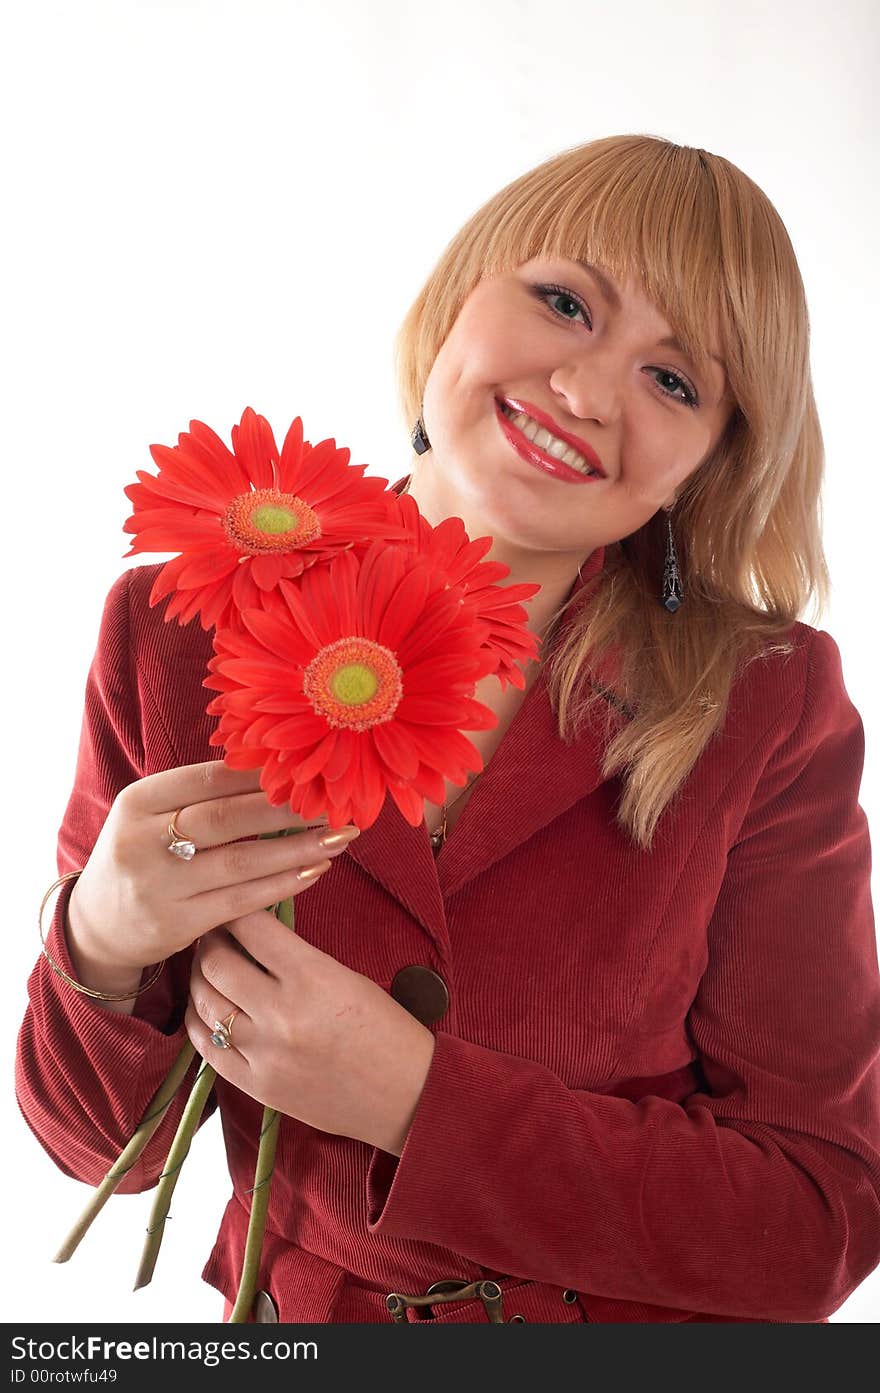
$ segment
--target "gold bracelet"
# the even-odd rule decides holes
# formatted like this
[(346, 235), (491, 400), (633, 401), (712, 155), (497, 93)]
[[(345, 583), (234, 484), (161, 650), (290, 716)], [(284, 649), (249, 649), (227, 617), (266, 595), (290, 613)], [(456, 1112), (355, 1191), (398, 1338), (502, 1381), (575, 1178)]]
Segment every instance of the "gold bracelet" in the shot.
[(43, 931), (43, 914), (46, 903), (53, 891), (67, 881), (81, 874), (81, 870), (65, 873), (55, 881), (46, 892), (40, 905), (38, 924), (43, 953), (54, 971), (79, 992), (98, 999), (108, 1001), (120, 1001), (133, 999), (153, 985), (158, 978), (167, 960), (163, 960), (149, 980), (136, 991), (124, 994), (108, 993), (88, 988), (71, 977), (53, 960), (47, 949)]

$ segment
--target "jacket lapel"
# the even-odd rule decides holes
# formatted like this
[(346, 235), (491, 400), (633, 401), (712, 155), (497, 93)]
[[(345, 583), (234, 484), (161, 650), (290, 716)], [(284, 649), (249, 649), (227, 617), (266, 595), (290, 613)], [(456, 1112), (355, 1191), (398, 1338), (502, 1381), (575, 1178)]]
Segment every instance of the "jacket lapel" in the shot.
[(596, 789), (602, 781), (601, 766), (605, 742), (595, 717), (574, 744), (566, 744), (558, 737), (557, 722), (541, 672), (474, 788), (448, 840), (435, 859), (425, 823), (412, 827), (388, 795), (377, 820), (345, 852), (402, 904), (435, 940), (446, 940), (445, 900)]
[[(542, 668), (473, 790), (447, 842), (435, 859), (425, 822), (412, 828), (389, 795), (375, 823), (345, 851), (396, 899), (437, 943), (446, 944), (447, 934), (444, 900), (594, 791), (602, 781), (601, 767), (606, 740), (603, 711), (593, 714), (576, 742), (568, 745), (560, 739)], [(604, 548), (599, 547), (584, 566), (572, 592), (577, 595), (604, 563)], [(565, 621), (579, 607), (575, 601)], [(397, 492), (405, 480), (393, 486)]]
[(604, 745), (593, 722), (575, 744), (566, 744), (558, 737), (557, 722), (541, 672), (529, 692), (472, 793), (435, 865), (444, 898), (453, 895), (467, 882), (518, 847), (590, 793), (602, 782), (601, 765)]

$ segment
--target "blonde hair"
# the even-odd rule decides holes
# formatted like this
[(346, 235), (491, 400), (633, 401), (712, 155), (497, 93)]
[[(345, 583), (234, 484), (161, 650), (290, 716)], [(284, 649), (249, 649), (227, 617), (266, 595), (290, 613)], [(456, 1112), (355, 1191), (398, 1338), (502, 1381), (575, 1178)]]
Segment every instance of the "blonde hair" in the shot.
[[(717, 334), (735, 408), (716, 449), (684, 483), (671, 516), (685, 602), (670, 615), (658, 600), (666, 548), (667, 514), (661, 510), (632, 535), (606, 546), (604, 567), (581, 593), (588, 600), (562, 624), (570, 599), (555, 614), (542, 645), (548, 691), (563, 741), (576, 740), (595, 709), (604, 709), (607, 733), (602, 776), (622, 775), (617, 821), (643, 849), (650, 849), (656, 825), (709, 741), (723, 724), (732, 684), (746, 663), (773, 652), (791, 652), (793, 643), (775, 642), (798, 618), (811, 595), (818, 600), (817, 619), (828, 605), (830, 581), (822, 544), (821, 488), (825, 456), (810, 375), (808, 310), (795, 254), (781, 218), (760, 188), (725, 158), (648, 135), (602, 138), (562, 152), (511, 182), (481, 207), (449, 243), (399, 329), (395, 345), (398, 394), (408, 430), (417, 418), (430, 369), (467, 296), (479, 281), (537, 257), (582, 259), (604, 266), (619, 280), (635, 275), (698, 365)], [(592, 679), (609, 660), (614, 664), (613, 691)]]

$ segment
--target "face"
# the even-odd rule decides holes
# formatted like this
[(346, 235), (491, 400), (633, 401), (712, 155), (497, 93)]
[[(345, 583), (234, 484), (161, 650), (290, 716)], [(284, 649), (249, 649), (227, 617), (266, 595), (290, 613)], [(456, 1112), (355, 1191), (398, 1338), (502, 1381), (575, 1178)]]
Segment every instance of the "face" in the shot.
[[(554, 552), (560, 565), (634, 533), (662, 507), (672, 505), (684, 482), (712, 452), (733, 409), (722, 364), (713, 362), (706, 378), (681, 350), (661, 343), (673, 330), (635, 282), (607, 283), (575, 260), (538, 258), (478, 284), (469, 296), (436, 359), (424, 390), (422, 415), (432, 449), (416, 466), (420, 507), (433, 522), (450, 515), (462, 516), (471, 536), (492, 534), (498, 544), (491, 555), (517, 564)], [(514, 427), (514, 444), (498, 416), (500, 400), (516, 401), (528, 415), (539, 413), (550, 434), (575, 439), (583, 456), (593, 450), (605, 475), (585, 483), (583, 473), (552, 473), (525, 458), (535, 448)], [(533, 443), (548, 448), (546, 435)]]

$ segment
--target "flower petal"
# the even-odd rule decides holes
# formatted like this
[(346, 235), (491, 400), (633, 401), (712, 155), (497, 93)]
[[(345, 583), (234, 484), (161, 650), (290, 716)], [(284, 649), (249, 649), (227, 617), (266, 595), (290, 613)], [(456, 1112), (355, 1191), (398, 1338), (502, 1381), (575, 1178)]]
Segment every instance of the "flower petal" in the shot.
[(315, 716), (306, 708), (296, 716), (272, 725), (267, 738), (276, 749), (294, 750), (302, 749), (325, 737), (329, 728), (324, 718)]
[(324, 769), (324, 776), (328, 783), (343, 777), (352, 766), (356, 758), (356, 746), (357, 738), (356, 734), (346, 729), (337, 731), (337, 740), (332, 759)]
[(240, 463), (218, 435), (202, 421), (191, 420), (189, 436), (181, 436), (181, 444), (185, 441), (187, 450), (216, 480), (221, 490), (233, 497), (248, 488), (249, 480)]
[(420, 564), (413, 567), (403, 578), (386, 606), (378, 636), (379, 641), (394, 651), (402, 640), (417, 624), (430, 590), (430, 575), (427, 567)]
[(271, 488), (277, 485), (277, 465), (279, 461), (279, 454), (270, 425), (266, 418), (257, 414), (251, 407), (246, 407), (239, 426), (233, 426), (231, 434), (235, 453), (257, 488)]
[(250, 569), (252, 578), (259, 590), (268, 591), (273, 590), (277, 585), (283, 571), (280, 563), (285, 554), (281, 553), (276, 554), (271, 553), (255, 555), (250, 559)]
[(253, 607), (259, 607), (261, 600), (261, 592), (254, 581), (249, 560), (240, 560), (233, 579), (233, 600), (237, 608), (241, 611)]
[(409, 666), (405, 670), (404, 688), (407, 693), (425, 692), (430, 693), (438, 689), (466, 686), (472, 690), (459, 695), (471, 695), (474, 684), (483, 673), (484, 661), (480, 655), (453, 654), (448, 657), (437, 657), (427, 661)]
[(235, 570), (238, 558), (230, 548), (218, 548), (199, 554), (190, 554), (187, 564), (179, 574), (178, 583), (183, 588), (194, 588), (225, 578)]
[(295, 638), (293, 626), (287, 619), (278, 613), (257, 609), (251, 609), (242, 612), (241, 618), (250, 633), (266, 648), (284, 662), (289, 661)]
[(333, 757), (337, 740), (337, 734), (334, 730), (330, 729), (309, 755), (297, 760), (297, 778), (299, 782), (303, 782), (314, 779), (316, 775), (322, 772)]
[(406, 819), (412, 826), (418, 827), (424, 819), (424, 801), (415, 790), (405, 785), (390, 784), (389, 789), (391, 796)]
[(296, 491), (296, 485), (300, 477), (304, 455), (303, 442), (303, 421), (298, 415), (292, 422), (286, 434), (282, 447), (279, 471), (279, 486), (283, 492)]
[(391, 721), (378, 724), (371, 730), (376, 749), (387, 767), (391, 771), (400, 779), (409, 779), (417, 772), (419, 761), (418, 755), (411, 741), (407, 738), (406, 729), (401, 722)]
[(486, 706), (468, 698), (417, 694), (411, 695), (405, 694), (398, 705), (396, 714), (401, 719), (420, 725), (448, 725), (460, 729), (494, 729), (498, 724), (498, 717)]

